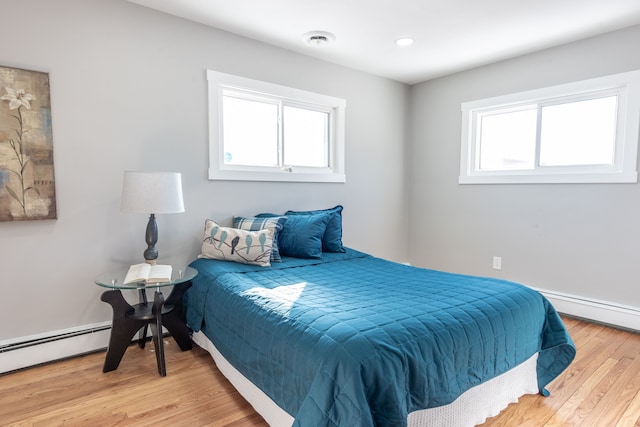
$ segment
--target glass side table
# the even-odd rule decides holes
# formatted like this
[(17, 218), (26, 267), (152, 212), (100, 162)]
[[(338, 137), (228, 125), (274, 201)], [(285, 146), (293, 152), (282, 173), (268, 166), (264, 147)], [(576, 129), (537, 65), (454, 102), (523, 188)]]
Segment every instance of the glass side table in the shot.
[[(192, 343), (185, 320), (182, 303), (184, 293), (191, 285), (191, 280), (197, 276), (198, 272), (194, 268), (172, 266), (172, 276), (170, 282), (146, 284), (142, 282), (124, 284), (124, 280), (128, 267), (120, 271), (102, 274), (94, 280), (96, 284), (109, 289), (102, 294), (101, 300), (111, 305), (113, 312), (112, 327), (107, 352), (103, 369), (105, 373), (117, 369), (126, 349), (132, 341), (136, 333), (140, 331), (138, 343), (141, 349), (145, 347), (148, 326), (150, 325), (155, 349), (158, 371), (161, 376), (166, 376), (163, 339), (162, 334), (163, 326), (168, 330), (183, 352), (192, 349)], [(138, 290), (139, 303), (131, 306), (122, 295), (122, 290)], [(155, 289), (153, 303), (147, 300), (146, 289)], [(171, 292), (165, 301), (162, 291), (166, 288), (170, 288)]]

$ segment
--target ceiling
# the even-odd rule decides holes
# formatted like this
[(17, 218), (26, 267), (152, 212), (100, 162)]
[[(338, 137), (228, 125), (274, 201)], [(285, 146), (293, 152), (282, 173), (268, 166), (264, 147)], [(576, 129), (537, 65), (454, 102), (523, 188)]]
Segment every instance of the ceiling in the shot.
[[(640, 24), (640, 0), (354, 0), (128, 0), (134, 3), (324, 60), (410, 84), (622, 28)], [(315, 47), (303, 42), (303, 34), (314, 31), (325, 31), (335, 35), (335, 41)], [(411, 46), (397, 46), (394, 41), (402, 37), (412, 37), (415, 41)]]

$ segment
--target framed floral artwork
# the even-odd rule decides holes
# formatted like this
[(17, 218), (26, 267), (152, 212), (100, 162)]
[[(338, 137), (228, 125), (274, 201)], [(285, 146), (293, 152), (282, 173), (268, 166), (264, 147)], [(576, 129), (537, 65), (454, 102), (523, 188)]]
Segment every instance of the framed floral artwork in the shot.
[(49, 77), (47, 73), (0, 66), (0, 221), (15, 221), (49, 219), (56, 219), (56, 207), (54, 166)]

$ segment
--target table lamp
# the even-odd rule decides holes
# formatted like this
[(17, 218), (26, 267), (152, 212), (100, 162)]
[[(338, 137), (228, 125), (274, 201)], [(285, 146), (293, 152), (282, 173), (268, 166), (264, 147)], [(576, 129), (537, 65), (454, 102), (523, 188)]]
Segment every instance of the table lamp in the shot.
[(144, 253), (145, 262), (153, 265), (158, 256), (158, 250), (154, 247), (158, 239), (158, 231), (155, 214), (180, 213), (185, 211), (182, 192), (181, 174), (173, 172), (143, 172), (125, 171), (123, 182), (121, 202), (121, 212), (150, 214), (146, 230), (145, 239), (148, 246)]

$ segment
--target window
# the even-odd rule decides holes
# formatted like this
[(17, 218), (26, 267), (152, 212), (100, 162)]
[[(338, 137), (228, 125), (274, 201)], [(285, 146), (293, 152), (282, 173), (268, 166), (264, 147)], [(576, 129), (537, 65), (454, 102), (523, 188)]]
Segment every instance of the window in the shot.
[(227, 180), (330, 182), (345, 182), (344, 165), (344, 123), (346, 100), (209, 70), (207, 74), (209, 89), (210, 154), (209, 179)]
[(616, 75), (466, 103), (462, 104), (461, 168), (459, 182), (463, 184), (510, 183), (573, 183), (596, 182), (637, 182), (636, 168), (640, 113), (640, 70)]

